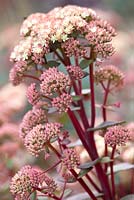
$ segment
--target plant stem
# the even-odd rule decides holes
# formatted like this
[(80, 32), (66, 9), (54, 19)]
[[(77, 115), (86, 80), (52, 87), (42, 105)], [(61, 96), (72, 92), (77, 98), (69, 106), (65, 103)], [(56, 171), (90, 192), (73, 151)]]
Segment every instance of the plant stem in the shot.
[(31, 75), (25, 74), (24, 73), (23, 77), (35, 79), (35, 80), (39, 81), (41, 80), (37, 77)]
[(106, 105), (108, 97), (110, 84), (110, 80), (109, 79), (107, 86), (105, 90), (104, 98), (102, 107), (102, 111), (103, 121), (106, 121), (107, 118), (106, 113)]
[(115, 185), (114, 174), (113, 167), (114, 162), (113, 158), (114, 160), (114, 154), (116, 149), (116, 145), (115, 145), (112, 150), (111, 156), (111, 160), (113, 160), (111, 163), (110, 161), (110, 163), (111, 177), (112, 191), (113, 197), (115, 197)]
[[(104, 199), (107, 200), (111, 200), (113, 199), (111, 193), (109, 184), (108, 179), (108, 178), (105, 173), (100, 163), (99, 163), (95, 166), (96, 168), (97, 174), (100, 181), (100, 183), (102, 187), (104, 195)], [(91, 126), (89, 127), (93, 128), (94, 127), (96, 114), (95, 107), (95, 101), (94, 86), (93, 69), (93, 64), (92, 62), (89, 66), (89, 78), (91, 94)], [(88, 143), (89, 151), (88, 151), (91, 158), (93, 160), (97, 159), (99, 157), (98, 154), (96, 147), (95, 141), (94, 138), (94, 131), (87, 131), (88, 137)], [(91, 51), (90, 59), (92, 59), (93, 55), (92, 50)]]
[(86, 174), (85, 176), (94, 187), (100, 194), (102, 191), (100, 189), (92, 179), (89, 175), (90, 174)]
[(73, 175), (82, 186), (92, 199), (93, 200), (97, 200), (97, 198), (95, 196), (85, 183), (82, 178), (78, 178), (78, 176), (76, 172), (72, 169), (73, 170), (70, 170)]

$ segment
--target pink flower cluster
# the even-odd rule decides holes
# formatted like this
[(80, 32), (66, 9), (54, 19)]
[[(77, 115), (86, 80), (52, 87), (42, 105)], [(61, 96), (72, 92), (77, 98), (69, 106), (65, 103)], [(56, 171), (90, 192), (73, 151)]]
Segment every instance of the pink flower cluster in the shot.
[(29, 16), (23, 23), (20, 31), (21, 39), (18, 45), (14, 49), (10, 56), (10, 60), (16, 63), (14, 67), (10, 73), (10, 80), (16, 85), (20, 83), (23, 79), (25, 73), (30, 72), (33, 67), (34, 67), (33, 63), (42, 65), (46, 63), (46, 58), (48, 54), (56, 51), (55, 44), (63, 54), (65, 56), (69, 57), (73, 56), (77, 57), (85, 57), (87, 53), (89, 55), (91, 47), (95, 54), (95, 59), (97, 56), (106, 57), (111, 56), (114, 52), (111, 42), (113, 37), (116, 35), (113, 27), (105, 21), (99, 18), (93, 10), (76, 6), (66, 6), (62, 8), (60, 7), (54, 9), (46, 14), (40, 13), (36, 13)]
[(70, 65), (72, 66), (66, 66), (66, 68), (71, 77), (75, 79), (76, 80), (82, 79), (84, 77), (84, 73), (80, 67), (78, 66), (74, 66)]
[(101, 67), (95, 71), (95, 76), (94, 74), (95, 80), (95, 81), (97, 84), (100, 83), (108, 81), (114, 86), (119, 87), (123, 86), (124, 82), (124, 74), (116, 67), (112, 65), (107, 65), (102, 67)]
[(40, 78), (41, 82), (40, 86), (42, 94), (47, 96), (52, 95), (57, 92), (57, 93), (61, 93), (63, 91), (69, 86), (71, 85), (70, 80), (68, 75), (66, 75), (62, 72), (58, 71), (59, 70), (55, 67), (51, 68), (50, 68), (43, 73)]
[(52, 106), (56, 108), (59, 113), (66, 112), (67, 112), (70, 107), (71, 102), (72, 104), (72, 99), (71, 95), (70, 95), (66, 93), (62, 93), (60, 96), (53, 98), (52, 105)]
[(104, 137), (105, 141), (105, 143), (112, 147), (117, 146), (115, 145), (119, 146), (122, 146), (126, 144), (128, 140), (129, 142), (130, 138), (130, 133), (129, 129), (126, 128), (122, 126), (118, 125), (119, 126), (114, 126), (108, 129)]
[(47, 118), (45, 110), (41, 109), (33, 108), (33, 109), (27, 112), (23, 118), (22, 122), (20, 126), (20, 137), (23, 139), (25, 139), (26, 135), (30, 132), (33, 127), (39, 124), (43, 124), (43, 123), (47, 122)]
[(44, 151), (47, 146), (51, 141), (53, 139), (57, 137), (58, 139), (60, 132), (61, 134), (60, 127), (61, 129), (61, 124), (57, 123), (46, 123), (45, 125), (39, 124), (32, 128), (30, 132), (26, 135), (24, 142), (24, 144), (29, 152), (34, 155), (37, 156), (38, 156), (41, 151)]
[(77, 151), (73, 148), (68, 148), (64, 150), (63, 153), (62, 163), (63, 165), (64, 166), (69, 170), (76, 168), (80, 163), (80, 159), (76, 152)]
[[(30, 195), (35, 191), (39, 189), (40, 190), (43, 188), (46, 194), (48, 193), (52, 193), (56, 190), (57, 186), (53, 179), (49, 177), (40, 170), (34, 168), (28, 165), (23, 167), (22, 167), (20, 171), (18, 171), (12, 179), (11, 181), (10, 188), (11, 193), (15, 196), (15, 199), (20, 200), (29, 199)], [(42, 187), (44, 183), (47, 185), (45, 186), (47, 187)]]
[(34, 83), (33, 83), (28, 87), (27, 92), (27, 98), (30, 104), (31, 103), (32, 105), (36, 105), (39, 101), (41, 96), (40, 94), (36, 88), (36, 84)]

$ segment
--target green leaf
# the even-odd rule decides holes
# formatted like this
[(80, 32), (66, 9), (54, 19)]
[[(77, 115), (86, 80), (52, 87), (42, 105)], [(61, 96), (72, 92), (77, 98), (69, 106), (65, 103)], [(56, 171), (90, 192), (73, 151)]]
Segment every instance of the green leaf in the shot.
[(81, 169), (79, 173), (78, 178), (82, 178), (84, 176), (91, 170), (92, 170), (92, 169), (96, 164), (100, 162), (101, 163), (108, 163), (112, 161), (114, 161), (109, 158), (111, 157), (105, 156), (107, 157), (102, 157), (97, 159), (93, 161), (92, 161), (82, 164), (79, 166), (77, 167)]
[(60, 65), (60, 62), (54, 61), (55, 60), (51, 60), (47, 62), (48, 63), (43, 65), (48, 68), (49, 67), (56, 67)]
[(134, 198), (134, 194), (130, 194), (128, 195), (123, 197), (119, 200), (133, 200)]
[(81, 169), (78, 175), (78, 179), (83, 177), (84, 176), (91, 170), (92, 170), (93, 166), (87, 169)]
[(72, 96), (73, 101), (78, 101), (82, 99), (82, 96), (78, 95), (74, 95), (76, 96)]
[(72, 106), (70, 107), (71, 111), (75, 111), (80, 110), (80, 107), (76, 107)]
[(37, 195), (36, 191), (32, 193), (30, 197), (31, 200), (36, 200)]
[(55, 137), (50, 139), (50, 143), (52, 143), (56, 141), (57, 141), (58, 137), (57, 136)]
[[(113, 169), (114, 173), (117, 173), (121, 171), (132, 169), (134, 169), (134, 164), (126, 163), (121, 163), (114, 165)], [(110, 172), (110, 168), (108, 168), (108, 171), (107, 173), (109, 176)]]
[(93, 60), (83, 59), (80, 63), (80, 67), (83, 69), (87, 68), (92, 62), (93, 64)]
[(108, 163), (113, 161), (113, 160), (109, 158), (111, 157), (106, 156), (107, 157), (102, 157), (100, 161), (102, 163)]
[(102, 158), (97, 158), (97, 159), (93, 161), (87, 162), (78, 166), (79, 169), (90, 169), (91, 168), (101, 161)]
[(70, 189), (66, 189), (64, 192), (63, 198), (68, 197), (72, 192), (72, 190)]
[(106, 129), (113, 126), (118, 125), (125, 123), (125, 121), (120, 121), (116, 122), (110, 121), (106, 121), (102, 123), (96, 127), (92, 128), (88, 128), (87, 131), (95, 131), (103, 129)]
[[(68, 178), (69, 179), (65, 182), (69, 183), (73, 183), (77, 181), (76, 178), (72, 177)], [(59, 180), (59, 181), (64, 183), (65, 181), (65, 180), (61, 178), (57, 180)]]

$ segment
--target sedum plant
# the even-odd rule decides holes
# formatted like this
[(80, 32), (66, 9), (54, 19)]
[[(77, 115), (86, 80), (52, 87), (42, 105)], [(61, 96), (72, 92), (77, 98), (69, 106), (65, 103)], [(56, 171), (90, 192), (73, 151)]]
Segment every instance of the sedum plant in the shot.
[[(10, 72), (10, 79), (14, 86), (24, 82), (29, 84), (27, 91), (27, 98), (32, 107), (32, 109), (26, 113), (22, 120), (20, 127), (20, 136), (29, 153), (37, 157), (44, 153), (44, 166), (48, 159), (53, 153), (56, 157), (49, 169), (43, 170), (28, 165), (23, 167), (11, 180), (10, 188), (13, 195), (16, 200), (43, 199), (57, 199), (55, 200), (70, 199), (66, 194), (66, 188), (68, 188), (70, 182), (78, 182), (87, 194), (87, 199), (95, 200), (99, 198), (105, 200), (113, 200), (120, 199), (116, 189), (114, 171), (114, 163), (117, 158), (115, 155), (119, 151), (117, 147), (125, 145), (130, 138), (130, 130), (123, 125), (124, 121), (108, 121), (107, 110), (107, 104), (109, 95), (123, 87), (124, 81), (124, 75), (117, 67), (110, 65), (103, 65), (104, 61), (112, 56), (115, 51), (112, 45), (112, 40), (116, 35), (114, 28), (106, 21), (100, 18), (92, 9), (75, 6), (65, 6), (56, 8), (46, 14), (40, 13), (33, 14), (26, 18), (21, 26), (20, 33), (21, 38), (19, 43), (12, 52), (10, 58), (14, 65)], [(64, 115), (68, 115), (69, 119), (73, 126), (75, 134), (78, 136), (82, 146), (88, 154), (88, 161), (82, 161), (81, 154), (78, 150), (77, 145), (72, 145), (70, 140), (71, 130), (67, 130), (64, 125), (64, 120), (61, 120)], [(101, 124), (96, 126), (97, 113), (96, 110), (96, 95), (95, 88), (101, 86), (102, 104), (100, 107), (101, 119)], [(95, 137), (96, 134), (100, 134), (103, 139), (104, 152), (102, 156), (99, 155), (99, 149), (97, 149)], [(62, 185), (48, 174), (54, 169), (62, 179)], [(86, 82), (87, 88), (90, 93), (90, 98), (84, 99), (85, 91), (83, 86)], [(96, 177), (97, 183), (91, 176), (92, 172)], [(52, 119), (52, 115), (57, 116)]]

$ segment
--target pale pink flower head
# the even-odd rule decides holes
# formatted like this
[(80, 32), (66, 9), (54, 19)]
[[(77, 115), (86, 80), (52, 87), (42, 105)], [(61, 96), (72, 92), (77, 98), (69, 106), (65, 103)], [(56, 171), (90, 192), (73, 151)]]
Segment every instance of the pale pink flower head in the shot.
[(14, 66), (10, 71), (9, 78), (13, 85), (16, 85), (14, 86), (18, 85), (23, 81), (24, 77), (24, 73), (27, 72), (27, 62), (25, 61), (19, 61), (17, 62), (16, 62)]
[(27, 98), (30, 104), (31, 103), (32, 105), (36, 105), (39, 101), (40, 99), (40, 95), (37, 89), (36, 90), (36, 85), (37, 84), (33, 83), (28, 87), (27, 92)]
[(70, 81), (69, 76), (65, 75), (63, 72), (57, 71), (59, 70), (55, 67), (51, 68), (50, 68), (47, 70), (42, 74), (40, 80), (41, 78), (41, 86), (40, 84), (42, 94), (47, 96), (52, 95), (57, 92), (61, 92), (67, 88), (71, 84)]
[(52, 103), (52, 107), (55, 107), (59, 113), (66, 112), (67, 112), (70, 107), (70, 106), (72, 102), (72, 96), (71, 95), (66, 93), (62, 93), (60, 96), (53, 98)]
[(120, 125), (116, 126), (114, 126), (110, 128), (109, 127), (104, 137), (105, 143), (109, 146), (113, 147), (117, 145), (118, 146), (123, 146), (131, 139), (130, 136), (130, 131), (126, 128)]
[(10, 190), (13, 195), (20, 200), (28, 199), (28, 198), (30, 195), (34, 190), (34, 188), (38, 187), (40, 183), (40, 172), (31, 167), (32, 166), (27, 165), (27, 166), (22, 167), (22, 169), (16, 173), (14, 177), (12, 178), (10, 186)]
[(28, 61), (28, 59), (29, 59), (31, 55), (32, 39), (31, 37), (26, 37), (22, 39), (16, 47), (15, 45), (15, 47), (12, 53), (11, 52), (10, 61), (16, 62), (23, 61)]
[(21, 125), (20, 123), (20, 128), (19, 133), (20, 131), (20, 136), (23, 140), (24, 139), (31, 129), (35, 126), (39, 124), (42, 124), (47, 121), (46, 111), (42, 109), (34, 108), (32, 108), (34, 109), (29, 111), (24, 115)]
[(36, 13), (32, 14), (25, 19), (21, 27), (20, 31), (20, 35), (22, 36), (26, 36), (30, 34), (32, 30), (34, 30), (38, 24), (44, 21), (45, 21), (46, 15), (42, 13)]
[(80, 67), (79, 66), (75, 66), (69, 65), (71, 66), (66, 66), (66, 68), (71, 77), (75, 79), (76, 80), (82, 79), (84, 77), (84, 73)]
[(80, 163), (80, 159), (75, 149), (73, 148), (66, 148), (68, 149), (64, 149), (62, 157), (62, 162), (63, 166), (64, 166), (69, 170), (76, 168)]
[(124, 82), (124, 74), (116, 67), (112, 65), (106, 65), (108, 66), (101, 67), (98, 69), (97, 70), (95, 73), (94, 78), (95, 76), (95, 81), (97, 84), (103, 82), (109, 81), (112, 86), (120, 87), (123, 86)]

